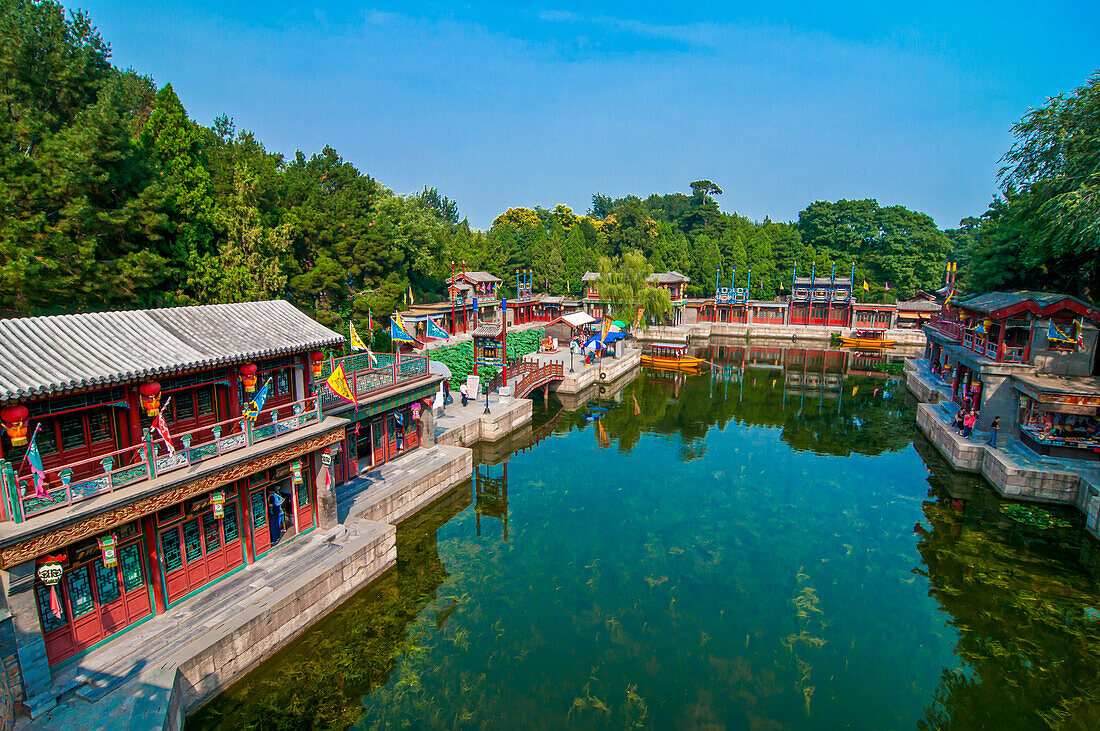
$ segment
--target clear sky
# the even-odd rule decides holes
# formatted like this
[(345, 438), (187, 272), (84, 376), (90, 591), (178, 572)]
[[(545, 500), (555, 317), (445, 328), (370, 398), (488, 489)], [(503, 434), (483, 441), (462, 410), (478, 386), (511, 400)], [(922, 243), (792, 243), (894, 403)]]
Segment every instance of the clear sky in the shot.
[(1011, 127), (1029, 108), (1080, 85), (1100, 66), (1100, 2), (920, 2), (603, 3), (560, 2), (540, 7), (518, 2), (439, 4), (193, 0), (80, 0), (113, 49), (115, 63), (172, 83), (191, 116), (205, 125), (224, 112), (274, 151), (313, 153), (327, 145), (400, 194), (431, 185), (456, 201), (473, 226), (485, 228), (507, 207), (564, 204), (586, 212), (594, 192), (618, 195), (688, 190), (689, 181), (707, 177), (722, 186), (721, 207), (758, 219), (791, 220), (812, 200), (869, 197), (927, 212), (944, 228), (984, 211), (996, 187), (999, 157), (1012, 145)]

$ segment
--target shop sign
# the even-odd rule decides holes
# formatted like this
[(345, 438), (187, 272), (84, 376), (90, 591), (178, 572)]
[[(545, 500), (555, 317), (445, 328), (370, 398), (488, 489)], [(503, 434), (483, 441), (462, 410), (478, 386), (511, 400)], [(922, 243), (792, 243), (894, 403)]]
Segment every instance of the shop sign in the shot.
[(419, 402), (414, 402), (411, 406), (411, 415), (413, 420), (416, 421), (420, 420), (421, 406)]
[(1060, 404), (1095, 407), (1100, 406), (1100, 397), (1088, 396), (1080, 396), (1061, 394), (1043, 394), (1040, 398), (1041, 403), (1050, 404)]
[(107, 534), (97, 539), (102, 555), (102, 560), (105, 567), (112, 568), (118, 565), (117, 546), (117, 538), (112, 534)]
[(331, 452), (326, 451), (322, 453), (321, 458), (322, 465), (326, 467), (331, 467), (333, 460), (333, 456)]
[(295, 459), (291, 464), (292, 483), (295, 485), (299, 485), (303, 483), (302, 472), (302, 465), (300, 459)]
[(213, 507), (213, 517), (217, 519), (222, 519), (224, 516), (224, 511), (225, 495), (223, 490), (216, 490), (211, 493), (210, 500)]

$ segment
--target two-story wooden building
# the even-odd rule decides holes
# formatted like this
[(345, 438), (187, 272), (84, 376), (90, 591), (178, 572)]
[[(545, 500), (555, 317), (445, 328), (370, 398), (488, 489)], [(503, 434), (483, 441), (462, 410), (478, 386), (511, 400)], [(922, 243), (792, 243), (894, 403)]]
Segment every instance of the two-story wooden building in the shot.
[(1097, 360), (1097, 327), (1100, 322), (1100, 311), (1087, 303), (1065, 294), (1029, 291), (984, 293), (948, 304), (941, 317), (923, 328), (928, 336), (927, 355), (931, 370), (950, 385), (953, 400), (964, 408), (981, 410), (980, 429), (994, 416), (1001, 416), (1002, 434), (1015, 435), (1038, 452), (1083, 458), (1100, 458), (1100, 421), (1100, 365)]
[(0, 568), (9, 616), (0, 621), (0, 632), (11, 632), (28, 697), (47, 689), (53, 668), (262, 558), (276, 545), (335, 518), (318, 505), (333, 482), (330, 465), (345, 436), (346, 420), (324, 414), (310, 381), (323, 357), (322, 349), (344, 345), (342, 336), (315, 322), (287, 302), (275, 301), (135, 311), (80, 314), (0, 320), (0, 402), (4, 436), (0, 437)]

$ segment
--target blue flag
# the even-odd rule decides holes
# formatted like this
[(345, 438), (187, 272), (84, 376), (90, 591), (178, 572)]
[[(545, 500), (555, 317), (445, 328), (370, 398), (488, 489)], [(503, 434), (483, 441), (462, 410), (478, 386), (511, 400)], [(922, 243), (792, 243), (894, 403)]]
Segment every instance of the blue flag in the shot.
[(403, 328), (399, 322), (399, 317), (395, 318), (391, 318), (391, 340), (395, 341), (414, 342), (419, 342)]
[(46, 487), (46, 476), (39, 450), (36, 444), (36, 438), (38, 431), (39, 425), (37, 425), (31, 439), (25, 457), (30, 467), (34, 482), (36, 496), (40, 498), (48, 498), (49, 496)]
[(425, 336), (428, 338), (441, 339), (448, 339), (450, 335), (429, 318), (426, 322)]
[(271, 380), (269, 377), (246, 407), (244, 415), (251, 421), (255, 422), (266, 401)]

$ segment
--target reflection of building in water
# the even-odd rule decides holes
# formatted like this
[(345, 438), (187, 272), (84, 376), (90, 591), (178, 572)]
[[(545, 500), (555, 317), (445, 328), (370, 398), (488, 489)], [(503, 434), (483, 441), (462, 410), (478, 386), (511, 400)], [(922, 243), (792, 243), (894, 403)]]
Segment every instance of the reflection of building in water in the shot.
[(482, 515), (500, 520), (502, 524), (503, 541), (508, 541), (508, 463), (506, 459), (501, 465), (479, 465), (475, 468), (473, 476), (473, 489), (476, 523), (476, 535), (481, 537), (481, 523)]

